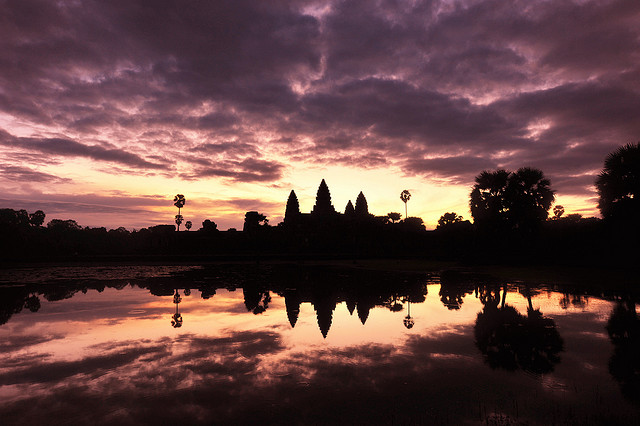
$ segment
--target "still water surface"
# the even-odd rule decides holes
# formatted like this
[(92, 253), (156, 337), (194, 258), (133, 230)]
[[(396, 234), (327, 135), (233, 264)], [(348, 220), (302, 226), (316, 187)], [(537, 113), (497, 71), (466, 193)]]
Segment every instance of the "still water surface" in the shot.
[(622, 294), (575, 294), (550, 283), (511, 282), (469, 272), (407, 273), (305, 265), (212, 265), (206, 266), (144, 266), (27, 268), (0, 270), (0, 423), (7, 424), (561, 424), (640, 424), (640, 335), (634, 300)]

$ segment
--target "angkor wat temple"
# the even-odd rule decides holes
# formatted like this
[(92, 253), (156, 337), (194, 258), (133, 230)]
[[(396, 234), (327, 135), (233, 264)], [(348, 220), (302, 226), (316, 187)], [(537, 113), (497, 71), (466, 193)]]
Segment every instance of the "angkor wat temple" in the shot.
[(310, 213), (301, 213), (297, 196), (293, 190), (291, 191), (287, 201), (283, 226), (289, 228), (305, 228), (319, 226), (326, 224), (334, 224), (342, 222), (352, 222), (356, 221), (360, 222), (374, 219), (375, 217), (369, 213), (366, 198), (361, 191), (356, 198), (355, 208), (350, 199), (348, 202), (343, 213), (339, 213), (332, 204), (330, 192), (328, 186), (323, 178), (317, 192), (315, 205)]

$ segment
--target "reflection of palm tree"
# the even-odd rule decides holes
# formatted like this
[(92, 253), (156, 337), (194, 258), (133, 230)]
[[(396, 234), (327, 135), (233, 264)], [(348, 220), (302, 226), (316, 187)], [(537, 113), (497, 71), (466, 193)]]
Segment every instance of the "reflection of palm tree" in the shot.
[(40, 309), (41, 305), (40, 301), (37, 295), (33, 294), (27, 298), (24, 303), (24, 307), (28, 309), (32, 312), (36, 312)]
[(444, 306), (451, 310), (456, 310), (460, 309), (463, 303), (463, 299), (466, 294), (471, 293), (477, 289), (476, 280), (465, 274), (455, 271), (445, 271), (440, 274), (440, 289), (439, 293), (440, 299)]
[(533, 309), (530, 296), (528, 296), (529, 306), (526, 316), (521, 315), (516, 309), (505, 304), (505, 294), (503, 294), (502, 305), (498, 307), (499, 296), (487, 298), (483, 311), (478, 314), (474, 330), (476, 345), (480, 350), (491, 367), (509, 370), (521, 369), (539, 374), (550, 372), (560, 360), (558, 354), (563, 350), (563, 342), (552, 319), (544, 317), (540, 310)]
[(392, 312), (397, 312), (402, 311), (403, 307), (402, 303), (399, 303), (399, 297), (397, 293), (389, 297), (383, 304), (385, 306)]
[(178, 311), (178, 308), (176, 304), (176, 312), (172, 317), (171, 324), (174, 328), (178, 328), (182, 326), (183, 320), (181, 315)]
[(408, 329), (410, 329), (414, 326), (415, 322), (413, 318), (412, 318), (410, 314), (410, 309), (411, 303), (412, 302), (408, 301), (408, 313), (406, 317), (404, 318), (403, 322), (404, 326)]
[(614, 309), (607, 323), (606, 329), (614, 346), (614, 352), (609, 362), (609, 372), (619, 383), (624, 396), (636, 405), (640, 405), (640, 320), (637, 315), (635, 303), (628, 299), (619, 303)]
[(181, 315), (179, 312), (179, 303), (180, 303), (182, 299), (178, 291), (178, 289), (175, 289), (175, 293), (173, 296), (173, 302), (176, 306), (176, 310), (172, 317), (171, 323), (172, 327), (177, 328), (181, 327), (183, 323), (183, 320)]
[(246, 309), (251, 312), (255, 315), (261, 314), (268, 309), (268, 305), (271, 300), (270, 291), (259, 291), (256, 287), (246, 286), (243, 288), (244, 302)]
[(561, 308), (566, 310), (571, 306), (583, 309), (587, 305), (589, 301), (588, 297), (584, 297), (578, 294), (564, 293), (562, 298), (559, 303)]
[(439, 294), (442, 304), (450, 310), (459, 310), (463, 302), (464, 289), (461, 293), (459, 288), (450, 287), (441, 285)]

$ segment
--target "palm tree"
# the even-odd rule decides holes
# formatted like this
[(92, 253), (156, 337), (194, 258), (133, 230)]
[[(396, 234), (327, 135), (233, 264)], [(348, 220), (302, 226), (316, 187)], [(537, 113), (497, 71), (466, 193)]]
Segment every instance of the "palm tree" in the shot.
[(46, 216), (44, 212), (42, 210), (38, 210), (33, 213), (29, 215), (29, 223), (33, 226), (37, 227), (41, 226), (44, 222)]
[(176, 215), (176, 223), (178, 226), (177, 230), (179, 231), (179, 227), (182, 222), (181, 208), (183, 208), (186, 203), (186, 200), (183, 194), (177, 194), (174, 198), (174, 204), (178, 209), (178, 215)]
[(555, 199), (555, 192), (550, 187), (550, 181), (546, 178), (541, 170), (527, 167), (523, 167), (510, 175), (507, 187), (507, 200), (509, 212), (508, 216), (512, 226), (517, 229), (526, 230), (532, 230), (548, 219), (548, 212)]
[(489, 230), (512, 229), (531, 230), (547, 219), (549, 210), (555, 198), (554, 191), (550, 189), (550, 181), (544, 177), (543, 172), (535, 168), (524, 167), (515, 172), (511, 173), (505, 170), (483, 171), (476, 178), (476, 182), (470, 195), (470, 210), (476, 224)]
[(604, 218), (609, 219), (636, 219), (640, 210), (640, 142), (635, 144), (628, 144), (619, 148), (607, 156), (604, 163), (604, 168), (597, 178), (595, 183), (599, 196), (598, 206)]
[(476, 182), (470, 195), (470, 210), (475, 224), (482, 226), (486, 226), (489, 228), (494, 228), (505, 222), (507, 209), (505, 197), (506, 189), (510, 173), (505, 170), (497, 170), (492, 172), (484, 170), (475, 179)]
[(405, 203), (405, 220), (408, 216), (407, 211), (407, 203), (411, 197), (411, 195), (409, 191), (407, 190), (403, 190), (400, 195), (400, 199)]
[(192, 227), (192, 221), (186, 221), (185, 223), (185, 227), (187, 230), (188, 232)]
[(387, 214), (388, 219), (393, 223), (395, 223), (401, 220), (401, 213), (393, 212), (391, 212)]
[(436, 229), (440, 229), (462, 222), (463, 218), (463, 217), (454, 212), (447, 212), (442, 215), (438, 221), (438, 224)]
[(554, 219), (557, 220), (561, 218), (561, 217), (565, 212), (565, 210), (563, 206), (561, 205), (556, 205), (553, 209)]

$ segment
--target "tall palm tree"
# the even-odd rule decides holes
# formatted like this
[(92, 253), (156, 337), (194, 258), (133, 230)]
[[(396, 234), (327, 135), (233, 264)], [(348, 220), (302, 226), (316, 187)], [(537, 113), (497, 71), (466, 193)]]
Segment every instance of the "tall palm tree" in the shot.
[(177, 229), (179, 232), (179, 228), (183, 218), (181, 214), (181, 208), (183, 208), (186, 203), (186, 200), (183, 194), (177, 194), (174, 198), (174, 204), (178, 209), (178, 214), (175, 219), (176, 219)]
[(552, 218), (556, 220), (560, 219), (565, 212), (565, 210), (563, 206), (561, 205), (556, 205), (553, 209), (554, 218)]
[(503, 170), (497, 170), (493, 172), (484, 170), (475, 179), (476, 182), (470, 195), (470, 211), (475, 223), (478, 225), (493, 228), (499, 227), (505, 221), (507, 210), (505, 195), (510, 172)]
[(640, 211), (640, 142), (635, 144), (628, 144), (609, 154), (605, 160), (603, 169), (597, 178), (595, 183), (599, 196), (598, 206), (604, 218), (609, 219), (632, 219), (637, 218)]
[(400, 195), (400, 199), (405, 203), (405, 220), (408, 216), (407, 211), (407, 203), (411, 197), (411, 195), (409, 191), (407, 190), (403, 190)]
[(512, 229), (531, 230), (546, 220), (548, 216), (548, 212), (555, 198), (555, 193), (550, 188), (550, 181), (544, 177), (543, 172), (535, 168), (524, 167), (513, 173), (503, 170), (481, 172), (476, 178), (476, 182), (470, 195), (470, 210), (476, 224), (490, 230)]
[(509, 219), (513, 228), (524, 230), (531, 230), (543, 223), (548, 217), (548, 212), (555, 199), (555, 192), (550, 187), (550, 181), (546, 178), (541, 170), (527, 167), (523, 167), (510, 175), (507, 190), (507, 200), (509, 212)]

